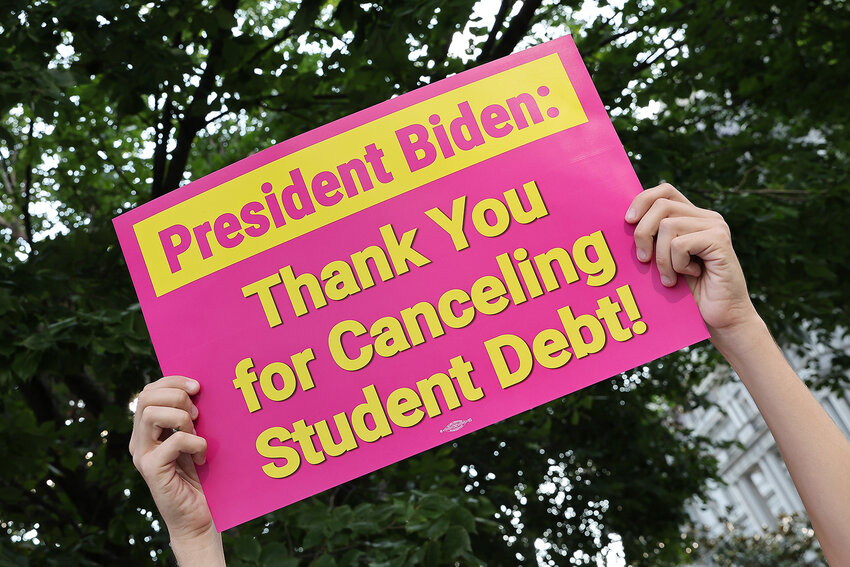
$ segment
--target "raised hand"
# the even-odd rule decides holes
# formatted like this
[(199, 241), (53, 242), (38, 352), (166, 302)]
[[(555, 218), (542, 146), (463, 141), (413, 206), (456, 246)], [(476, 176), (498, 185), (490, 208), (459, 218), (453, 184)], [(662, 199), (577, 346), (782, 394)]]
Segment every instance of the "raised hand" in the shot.
[(696, 207), (671, 185), (663, 184), (640, 193), (633, 201), (624, 220), (636, 225), (634, 235), (638, 259), (648, 263), (654, 256), (663, 285), (674, 286), (680, 275), (685, 277), (701, 313), (713, 336), (719, 333), (727, 332), (759, 318), (749, 297), (743, 273), (732, 246), (729, 229), (722, 217), (716, 212)]
[(174, 552), (180, 565), (224, 565), (221, 539), (215, 528), (206, 499), (201, 489), (195, 465), (204, 464), (207, 445), (205, 440), (195, 434), (194, 421), (198, 416), (198, 410), (190, 398), (201, 389), (197, 381), (181, 376), (168, 376), (148, 385), (139, 395), (134, 418), (134, 425), (129, 448), (134, 464), (148, 485), (157, 507), (168, 528)]

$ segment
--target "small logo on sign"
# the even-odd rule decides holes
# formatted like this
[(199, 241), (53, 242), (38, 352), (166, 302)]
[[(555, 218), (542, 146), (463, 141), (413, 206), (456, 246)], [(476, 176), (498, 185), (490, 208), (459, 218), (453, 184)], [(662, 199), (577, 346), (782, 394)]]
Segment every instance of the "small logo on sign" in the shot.
[(441, 433), (454, 432), (459, 430), (472, 421), (472, 419), (471, 418), (464, 420), (455, 420), (449, 423), (444, 429), (440, 430)]

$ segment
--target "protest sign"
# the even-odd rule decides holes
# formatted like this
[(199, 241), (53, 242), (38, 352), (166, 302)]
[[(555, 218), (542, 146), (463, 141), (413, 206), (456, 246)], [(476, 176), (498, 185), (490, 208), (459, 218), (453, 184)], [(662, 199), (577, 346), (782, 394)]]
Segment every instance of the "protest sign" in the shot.
[(114, 221), (163, 373), (190, 376), (200, 381), (198, 433), (208, 439), (208, 462), (198, 470), (216, 525), (220, 531), (589, 385), (708, 337), (687, 287), (663, 288), (655, 271), (635, 260), (632, 230), (622, 217), (640, 186), (570, 37), (564, 37), (419, 89), (274, 146), (120, 216)]

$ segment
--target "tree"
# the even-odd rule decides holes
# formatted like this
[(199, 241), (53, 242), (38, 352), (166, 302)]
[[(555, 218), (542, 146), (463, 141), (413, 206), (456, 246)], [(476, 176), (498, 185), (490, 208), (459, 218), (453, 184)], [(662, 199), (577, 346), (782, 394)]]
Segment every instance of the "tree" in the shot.
[[(377, 102), (571, 29), (641, 179), (678, 181), (692, 199), (727, 215), (759, 308), (784, 343), (795, 344), (832, 335), (847, 316), (848, 239), (842, 228), (850, 203), (847, 174), (840, 166), (847, 154), (848, 108), (841, 103), (848, 58), (848, 6), (839, 2), (698, 2), (628, 0), (616, 6), (604, 1), (586, 18), (579, 2), (502, 1), (491, 18), (477, 16), (472, 0), (400, 2), (205, 0), (93, 2), (11, 0), (0, 15), (0, 260), (0, 411), (4, 443), (0, 448), (0, 523), (7, 535), (0, 544), (0, 558), (18, 565), (165, 564), (168, 538), (157, 522), (149, 496), (126, 453), (130, 424), (127, 404), (159, 372), (109, 220), (115, 215), (266, 146)], [(676, 421), (676, 413), (700, 403), (692, 388), (717, 361), (709, 347), (697, 346), (229, 531), (225, 540), (234, 563), (267, 565), (444, 564), (591, 563), (600, 551), (619, 541), (630, 565), (678, 564), (687, 556), (678, 528), (686, 520), (682, 504), (712, 477), (711, 440), (696, 438)], [(839, 371), (820, 377), (823, 383), (840, 388), (849, 357), (833, 353)], [(465, 56), (450, 47), (464, 29), (469, 39)]]
[(778, 520), (777, 526), (762, 533), (754, 534), (743, 533), (727, 520), (718, 534), (711, 534), (705, 529), (696, 530), (691, 544), (691, 551), (699, 558), (719, 567), (735, 567), (739, 566), (756, 567), (822, 567), (826, 563), (810, 523), (797, 516), (781, 516)]

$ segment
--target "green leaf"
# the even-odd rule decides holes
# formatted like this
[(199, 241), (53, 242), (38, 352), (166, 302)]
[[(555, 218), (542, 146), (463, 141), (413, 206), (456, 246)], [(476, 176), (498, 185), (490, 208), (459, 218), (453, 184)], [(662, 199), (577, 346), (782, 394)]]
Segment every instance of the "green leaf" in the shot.
[(314, 561), (310, 563), (310, 567), (336, 567), (337, 564), (334, 558), (330, 555), (325, 554), (320, 556)]
[(30, 379), (35, 373), (38, 368), (41, 356), (40, 352), (37, 352), (32, 350), (20, 351), (14, 358), (10, 369), (20, 378), (26, 380)]
[(303, 545), (305, 549), (311, 549), (318, 546), (324, 542), (326, 538), (326, 535), (322, 527), (308, 529), (305, 536), (304, 535)]
[(445, 518), (440, 518), (430, 524), (424, 532), (425, 536), (431, 539), (436, 539), (441, 537), (449, 528), (449, 521)]
[(442, 543), (442, 558), (443, 562), (447, 562), (456, 558), (464, 552), (468, 552), (472, 551), (470, 538), (468, 533), (464, 528), (457, 526), (453, 526), (448, 530)]
[(76, 78), (74, 77), (73, 73), (67, 70), (52, 69), (48, 71), (53, 82), (60, 88), (68, 88), (77, 84)]
[(440, 562), (441, 548), (439, 543), (434, 541), (428, 541), (424, 547), (424, 553), (423, 564), (427, 567), (436, 567)]
[(255, 562), (259, 560), (261, 555), (261, 547), (257, 539), (251, 536), (244, 535), (235, 539), (233, 546), (235, 554), (238, 558), (247, 562)]

